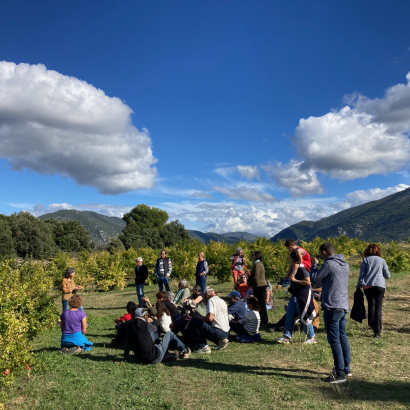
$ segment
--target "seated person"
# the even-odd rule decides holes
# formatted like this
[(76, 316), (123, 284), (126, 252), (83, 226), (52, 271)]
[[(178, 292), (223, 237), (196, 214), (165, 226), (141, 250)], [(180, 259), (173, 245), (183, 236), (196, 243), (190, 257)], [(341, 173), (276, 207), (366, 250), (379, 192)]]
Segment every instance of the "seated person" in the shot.
[(173, 292), (157, 292), (156, 296), (157, 300), (157, 302), (162, 302), (170, 312), (172, 320), (177, 320), (180, 316), (180, 314), (177, 307), (175, 305), (169, 298), (173, 300), (174, 296), (175, 296)]
[(183, 307), (181, 314), (181, 318), (171, 323), (170, 327), (173, 332), (178, 335), (179, 332), (181, 332), (183, 339), (183, 344), (188, 345), (194, 346), (196, 344), (194, 339), (191, 334), (189, 325), (192, 319), (195, 318), (202, 320), (203, 316), (198, 313), (196, 309), (197, 306), (193, 300), (188, 299), (184, 302)]
[(239, 336), (235, 337), (238, 342), (246, 343), (250, 343), (255, 342), (260, 340), (261, 338), (259, 331), (260, 325), (260, 316), (259, 312), (261, 308), (256, 298), (252, 297), (247, 299), (247, 303), (249, 310), (246, 314), (246, 316), (239, 320), (235, 320), (230, 322), (230, 330), (235, 332)]
[[(114, 319), (114, 323), (118, 325), (128, 321), (132, 319), (134, 314), (137, 307), (136, 303), (131, 301), (132, 302), (128, 302), (126, 306), (127, 314), (125, 314), (119, 318)], [(117, 333), (117, 337), (112, 339), (111, 342), (114, 344), (124, 344), (125, 342), (125, 328), (120, 326), (118, 328), (116, 325)]]
[(161, 333), (165, 333), (170, 331), (170, 325), (172, 322), (171, 313), (163, 302), (158, 301), (156, 304), (157, 316), (160, 323), (160, 329)]
[(188, 286), (188, 282), (184, 279), (180, 280), (178, 287), (180, 287), (179, 288), (175, 295), (174, 304), (178, 306), (182, 306), (183, 302), (190, 296), (190, 292)]
[(201, 288), (199, 285), (195, 285), (192, 291), (192, 295), (186, 299), (193, 300), (197, 306), (197, 311), (203, 316), (207, 315), (206, 308), (206, 302), (205, 297), (202, 293)]
[(244, 301), (240, 299), (241, 295), (240, 295), (239, 291), (233, 291), (227, 295), (229, 297), (231, 302), (228, 306), (228, 310), (229, 320), (238, 320), (246, 316), (246, 310), (247, 309), (245, 301)]
[(228, 344), (229, 328), (228, 312), (226, 302), (217, 296), (212, 288), (207, 288), (206, 290), (205, 297), (207, 301), (207, 315), (202, 320), (198, 319), (192, 319), (190, 323), (189, 328), (191, 334), (199, 348), (195, 353), (203, 353), (208, 354), (212, 352), (207, 343), (207, 339), (218, 345), (218, 350), (224, 350)]
[(147, 321), (148, 323), (152, 323), (157, 329), (157, 333), (160, 334), (161, 326), (161, 324), (159, 320), (158, 321), (157, 310), (155, 307), (149, 307), (147, 311), (148, 316)]
[(74, 294), (68, 301), (69, 310), (64, 310), (60, 317), (60, 325), (62, 334), (61, 337), (61, 352), (66, 353), (77, 353), (83, 351), (89, 351), (93, 345), (85, 336), (86, 330), (87, 328), (86, 315), (83, 310), (78, 310), (82, 305), (83, 300), (81, 296)]
[(235, 283), (234, 290), (239, 292), (241, 296), (242, 299), (248, 289), (252, 289), (248, 286), (247, 282), (248, 276), (244, 273), (240, 275), (237, 282)]
[(267, 285), (266, 292), (266, 306), (267, 310), (268, 310), (272, 309), (273, 305), (273, 292), (272, 287), (269, 281), (267, 281), (268, 287)]
[(191, 352), (178, 338), (173, 332), (167, 332), (161, 341), (156, 337), (156, 333), (152, 332), (149, 327), (155, 327), (146, 321), (146, 313), (143, 308), (138, 308), (135, 312), (135, 318), (131, 321), (127, 328), (126, 348), (124, 351), (124, 357), (125, 361), (129, 361), (129, 350), (133, 351), (138, 364), (156, 364), (162, 362), (168, 353), (168, 348), (176, 349), (179, 353), (172, 355), (171, 359), (177, 360), (180, 356), (184, 359), (189, 358)]

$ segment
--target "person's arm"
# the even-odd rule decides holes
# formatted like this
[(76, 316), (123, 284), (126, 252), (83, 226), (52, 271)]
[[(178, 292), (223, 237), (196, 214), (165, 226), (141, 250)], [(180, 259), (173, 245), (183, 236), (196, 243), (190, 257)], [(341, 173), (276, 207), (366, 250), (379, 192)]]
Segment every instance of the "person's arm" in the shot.
[(295, 283), (305, 286), (310, 286), (311, 283), (310, 278), (311, 277), (307, 277), (302, 280), (297, 280), (293, 274), (291, 277), (290, 275), (290, 280)]
[(203, 321), (208, 322), (212, 322), (214, 318), (214, 308), (212, 300), (210, 299), (207, 304), (207, 313), (205, 317), (203, 317)]
[(204, 260), (204, 271), (199, 275), (202, 276), (208, 274), (208, 264), (206, 260)]
[(203, 300), (202, 296), (199, 295), (195, 300), (194, 298), (194, 303), (198, 304)]
[(391, 276), (386, 262), (383, 258), (383, 270), (382, 272), (385, 279), (389, 279)]
[(86, 318), (85, 316), (81, 321), (81, 331), (83, 335), (85, 335), (87, 327), (87, 323)]
[(315, 283), (319, 283), (318, 282), (323, 280), (330, 272), (331, 271), (328, 264), (325, 260), (325, 262), (321, 267), (319, 270), (317, 266), (318, 262), (316, 258), (313, 258), (313, 264), (310, 273), (311, 281)]
[(366, 264), (364, 258), (361, 264), (360, 271), (357, 284), (356, 287), (356, 289), (361, 288), (363, 284), (363, 279), (365, 275), (366, 268)]
[(116, 318), (115, 320), (114, 318), (114, 323), (118, 324), (122, 323), (122, 320), (120, 318)]
[(300, 265), (303, 265), (303, 255), (304, 251), (303, 250), (299, 248), (298, 250), (297, 248), (296, 254), (298, 258), (298, 261)]
[(62, 282), (62, 293), (64, 294), (68, 294), (72, 293), (72, 291), (71, 287), (68, 286), (68, 284), (67, 280), (63, 279)]
[(265, 299), (266, 305), (269, 301), (271, 289), (269, 288), (270, 289), (266, 291), (266, 301)]
[(232, 255), (229, 259), (231, 261), (233, 261), (236, 257), (236, 255)]
[(285, 277), (284, 280), (288, 280), (294, 269), (294, 262), (292, 258), (290, 256), (289, 259), (289, 266)]
[(154, 266), (154, 276), (157, 277), (158, 277), (158, 258)]
[(213, 313), (208, 313), (204, 318), (203, 316), (203, 321), (208, 322), (212, 323), (211, 322), (213, 321), (214, 315)]
[(172, 264), (170, 258), (168, 261), (168, 271), (166, 276), (167, 278), (170, 277), (170, 276), (172, 272)]

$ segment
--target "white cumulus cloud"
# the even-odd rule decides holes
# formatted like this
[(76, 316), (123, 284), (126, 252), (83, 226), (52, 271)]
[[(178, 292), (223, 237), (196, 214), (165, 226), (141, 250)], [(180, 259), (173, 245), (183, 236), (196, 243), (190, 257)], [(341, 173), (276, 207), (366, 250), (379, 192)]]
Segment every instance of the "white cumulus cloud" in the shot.
[(243, 187), (228, 188), (222, 187), (212, 187), (211, 190), (219, 192), (225, 194), (228, 199), (237, 200), (244, 200), (266, 202), (275, 202), (275, 198), (271, 195), (266, 193), (262, 193), (255, 190)]
[(12, 170), (20, 170), (24, 168), (43, 174), (59, 175), (71, 178), (78, 184), (94, 187), (104, 194), (115, 194), (152, 187), (158, 171), (152, 166), (156, 161), (151, 150), (151, 140), (147, 130), (138, 131), (131, 123), (132, 109), (117, 98), (107, 96), (104, 92), (81, 80), (48, 69), (43, 65), (16, 64), (2, 61), (0, 65), (0, 156), (8, 159)]
[(346, 194), (346, 196), (352, 204), (357, 205), (384, 198), (385, 197), (402, 191), (410, 187), (409, 185), (403, 184), (398, 184), (398, 185), (384, 189), (376, 188), (365, 190), (359, 190)]
[(281, 164), (283, 163), (262, 165), (261, 168), (280, 186), (288, 189), (293, 197), (298, 197), (306, 195), (321, 194), (325, 192), (314, 170), (310, 169), (304, 169), (301, 167), (303, 163), (302, 161), (292, 160), (287, 164)]
[(254, 178), (259, 180), (260, 178), (259, 172), (256, 166), (246, 166), (238, 165), (237, 168), (238, 173), (243, 177), (247, 178), (249, 180), (254, 179)]

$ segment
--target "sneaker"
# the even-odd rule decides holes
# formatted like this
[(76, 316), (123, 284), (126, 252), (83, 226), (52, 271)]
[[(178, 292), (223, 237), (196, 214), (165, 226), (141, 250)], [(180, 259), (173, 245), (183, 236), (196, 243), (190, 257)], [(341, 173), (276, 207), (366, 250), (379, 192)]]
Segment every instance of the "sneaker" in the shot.
[(345, 376), (349, 378), (353, 377), (352, 373), (350, 371), (349, 373), (345, 373)]
[(346, 379), (344, 375), (342, 376), (337, 375), (335, 372), (331, 372), (328, 377), (324, 379), (322, 379), (324, 382), (332, 384), (336, 384), (345, 383), (346, 381)]
[(191, 349), (188, 347), (186, 347), (184, 351), (182, 353), (182, 359), (188, 359), (190, 357), (191, 353)]
[(230, 341), (226, 338), (227, 339), (220, 340), (218, 344), (218, 350), (224, 350), (227, 346), (229, 342)]
[(282, 337), (274, 339), (275, 342), (282, 344), (288, 344), (290, 343), (290, 339), (282, 336)]
[(315, 344), (317, 343), (314, 337), (308, 339), (303, 343), (306, 344)]
[(162, 362), (166, 362), (178, 360), (179, 356), (179, 352), (175, 352), (177, 353), (167, 353), (164, 357), (162, 361)]
[(195, 351), (195, 353), (202, 354), (210, 354), (211, 352), (211, 350), (209, 346), (205, 346), (205, 347), (199, 349)]
[(74, 346), (76, 347), (66, 348), (67, 350), (63, 352), (65, 353), (68, 354), (74, 354), (82, 352), (82, 348), (79, 346)]
[(67, 353), (68, 348), (66, 347), (62, 347), (60, 350), (61, 353)]

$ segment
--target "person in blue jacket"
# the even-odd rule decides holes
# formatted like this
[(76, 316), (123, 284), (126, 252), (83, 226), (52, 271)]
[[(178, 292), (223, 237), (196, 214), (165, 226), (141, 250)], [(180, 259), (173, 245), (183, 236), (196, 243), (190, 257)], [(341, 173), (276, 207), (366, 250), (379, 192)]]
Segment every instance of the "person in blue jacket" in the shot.
[(206, 289), (206, 279), (208, 271), (208, 264), (206, 260), (205, 261), (205, 256), (203, 252), (199, 252), (201, 253), (198, 253), (198, 263), (197, 263), (195, 275), (196, 279), (196, 285), (200, 285), (202, 293), (204, 294)]

